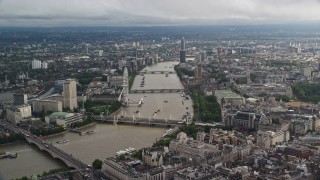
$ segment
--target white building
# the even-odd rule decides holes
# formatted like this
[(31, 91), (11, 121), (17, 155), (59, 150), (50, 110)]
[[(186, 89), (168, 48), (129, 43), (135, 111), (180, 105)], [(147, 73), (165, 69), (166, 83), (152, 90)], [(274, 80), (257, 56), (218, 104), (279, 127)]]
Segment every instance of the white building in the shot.
[(103, 54), (103, 50), (95, 50), (94, 53), (95, 55), (101, 57)]
[(68, 79), (64, 82), (63, 87), (63, 94), (62, 92), (64, 102), (63, 105), (64, 108), (68, 108), (72, 111), (78, 107), (77, 100), (77, 92), (76, 81), (72, 79)]
[(290, 137), (290, 135), (289, 131), (282, 131), (282, 130), (277, 132), (269, 131), (263, 131), (259, 130), (257, 136), (257, 145), (264, 149), (266, 148), (270, 148), (272, 146), (278, 145), (288, 141)]
[(79, 113), (74, 113), (60, 112), (57, 112), (53, 113), (49, 116), (45, 117), (45, 121), (47, 124), (54, 123), (65, 128), (66, 127), (67, 127), (73, 123), (78, 122), (82, 122), (83, 118), (83, 116)]
[(49, 112), (47, 111), (56, 112), (61, 112), (63, 108), (62, 106), (62, 102), (60, 101), (53, 100), (41, 99), (36, 99), (32, 101), (32, 105), (34, 113), (35, 112)]
[(48, 69), (48, 63), (46, 62), (42, 62), (41, 67), (43, 69)]
[[(37, 101), (44, 101), (42, 102), (36, 102), (34, 105), (34, 111), (38, 111), (37, 112), (41, 110), (57, 112), (55, 111), (62, 111), (60, 107), (60, 105), (59, 101), (62, 102), (62, 108), (68, 108), (72, 111), (73, 111), (78, 107), (77, 98), (77, 92), (76, 81), (73, 79), (65, 79), (67, 80), (60, 81), (58, 82), (63, 83), (63, 90), (62, 94), (56, 94), (46, 97), (42, 99), (37, 99)], [(40, 107), (40, 105), (44, 105), (46, 107)]]
[(188, 138), (186, 134), (182, 132), (181, 132), (177, 135), (177, 139), (176, 140), (172, 140), (169, 145), (169, 150), (171, 151), (180, 153), (180, 155), (185, 156), (189, 158), (191, 158), (195, 156), (199, 156), (204, 157), (208, 154), (211, 153), (218, 151), (218, 145), (207, 144), (199, 141), (193, 140), (189, 138)]
[(158, 62), (159, 61), (158, 54), (153, 54), (153, 58), (154, 62)]
[(147, 164), (152, 167), (156, 167), (164, 165), (163, 155), (163, 151), (159, 151), (159, 148), (144, 148), (142, 151), (142, 161), (146, 164)]
[(310, 67), (305, 67), (300, 69), (300, 73), (307, 78), (310, 79), (312, 74), (312, 68)]
[(42, 62), (39, 60), (34, 59), (31, 64), (32, 64), (32, 69), (47, 69), (48, 67), (48, 63), (46, 62)]
[(21, 106), (16, 106), (10, 107), (7, 109), (6, 110), (7, 114), (6, 119), (12, 123), (13, 124), (19, 124), (22, 119), (27, 118), (32, 116), (31, 112), (31, 106), (29, 105), (19, 105)]
[(32, 62), (32, 69), (41, 69), (41, 61), (39, 60), (34, 59)]

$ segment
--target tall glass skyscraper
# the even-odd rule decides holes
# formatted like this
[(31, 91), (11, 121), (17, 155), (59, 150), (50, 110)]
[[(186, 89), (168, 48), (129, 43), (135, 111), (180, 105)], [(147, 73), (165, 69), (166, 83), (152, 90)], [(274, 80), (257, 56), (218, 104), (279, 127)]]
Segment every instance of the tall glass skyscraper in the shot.
[(185, 45), (185, 41), (184, 36), (181, 40), (180, 56), (180, 63), (185, 63), (186, 61), (186, 54)]

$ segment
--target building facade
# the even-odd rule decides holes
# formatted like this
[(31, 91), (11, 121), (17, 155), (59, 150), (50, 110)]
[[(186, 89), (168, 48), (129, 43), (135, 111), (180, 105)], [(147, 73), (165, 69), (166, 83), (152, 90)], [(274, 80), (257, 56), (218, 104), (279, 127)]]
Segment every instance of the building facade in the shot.
[(37, 100), (33, 100), (32, 103), (33, 111), (36, 112), (49, 112), (47, 111), (56, 112), (61, 112), (63, 108), (62, 103), (61, 101), (50, 100), (42, 99), (35, 99)]
[(184, 36), (181, 41), (180, 56), (180, 63), (185, 63), (186, 61), (186, 54), (185, 45), (185, 41)]
[(257, 145), (261, 147), (262, 148), (269, 148), (272, 146), (278, 145), (288, 141), (290, 137), (290, 135), (289, 131), (282, 131), (282, 130), (277, 132), (267, 131), (263, 131), (259, 130), (257, 134)]
[(16, 125), (16, 124), (20, 123), (21, 120), (25, 118), (31, 117), (32, 116), (31, 112), (31, 106), (29, 105), (21, 105), (19, 106), (8, 107), (10, 108), (6, 109), (7, 115), (6, 117), (8, 121), (12, 122), (11, 123)]
[(263, 114), (259, 114), (254, 112), (244, 111), (237, 111), (236, 114), (229, 114), (227, 118), (226, 116), (225, 123), (228, 127), (229, 126), (241, 127), (250, 129), (254, 129), (258, 128), (259, 121), (260, 122), (262, 122), (267, 120), (267, 117)]
[(177, 139), (176, 140), (172, 140), (169, 145), (169, 150), (175, 152), (176, 152), (183, 156), (190, 158), (198, 156), (204, 157), (209, 154), (212, 153), (216, 152), (218, 149), (218, 145), (215, 145), (209, 144), (188, 138), (186, 134), (182, 132), (181, 132), (177, 135)]
[(131, 160), (121, 161), (111, 157), (112, 158), (107, 158), (104, 162), (102, 168), (102, 172), (106, 175), (112, 179), (131, 180), (165, 180), (165, 174), (162, 167), (151, 168), (147, 166), (143, 166), (145, 165), (139, 160)]
[(66, 127), (67, 127), (74, 123), (83, 121), (83, 115), (79, 113), (72, 113), (60, 112), (57, 112), (53, 113), (49, 116), (45, 118), (45, 120), (47, 124), (54, 123), (65, 128)]
[(14, 94), (14, 106), (24, 105), (28, 104), (27, 103), (28, 96), (25, 94)]
[(77, 94), (76, 81), (72, 79), (67, 79), (63, 85), (63, 93), (62, 93), (64, 101), (63, 107), (65, 108), (69, 108), (72, 111), (78, 107), (77, 100)]
[(164, 165), (163, 154), (163, 152), (161, 152), (156, 149), (150, 148), (146, 148), (142, 150), (142, 161), (146, 164), (152, 167), (155, 167)]

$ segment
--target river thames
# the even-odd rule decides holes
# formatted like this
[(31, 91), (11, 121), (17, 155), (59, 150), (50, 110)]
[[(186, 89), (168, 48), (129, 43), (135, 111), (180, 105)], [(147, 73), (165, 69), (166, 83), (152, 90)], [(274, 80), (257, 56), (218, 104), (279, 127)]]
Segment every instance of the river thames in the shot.
[[(128, 126), (121, 125), (115, 126), (111, 124), (100, 124), (98, 123), (85, 130), (95, 130), (96, 134), (81, 136), (70, 132), (46, 139), (46, 141), (54, 144), (66, 152), (71, 154), (86, 163), (91, 164), (95, 159), (99, 159), (103, 160), (107, 157), (114, 156), (117, 151), (132, 147), (138, 149), (150, 146), (163, 135), (166, 129), (154, 127)], [(48, 171), (55, 168), (66, 167), (63, 163), (58, 160), (53, 159), (48, 153), (42, 152), (35, 147), (26, 143), (17, 143), (19, 144), (4, 145), (0, 147), (0, 152), (17, 152), (19, 156), (15, 159), (0, 159), (0, 179), (10, 179), (40, 174), (44, 171)], [(183, 99), (179, 93), (147, 93), (145, 94), (130, 94), (130, 103), (129, 107), (123, 109), (123, 113), (129, 117), (134, 116), (149, 117), (178, 120), (182, 120), (182, 115), (188, 112), (193, 114), (192, 101)], [(167, 78), (164, 74), (144, 74), (144, 76), (138, 74), (131, 89), (139, 89), (143, 88), (148, 89), (182, 89), (183, 87), (177, 75), (175, 74), (168, 74)], [(174, 71), (173, 67), (178, 62), (163, 62), (145, 68), (141, 71)], [(57, 144), (56, 142), (66, 138), (69, 142), (62, 144)], [(144, 103), (141, 107), (137, 107), (137, 103), (143, 97)], [(143, 76), (145, 80), (145, 87), (139, 87)], [(135, 112), (139, 109), (139, 113)], [(153, 114), (157, 111), (156, 115)]]

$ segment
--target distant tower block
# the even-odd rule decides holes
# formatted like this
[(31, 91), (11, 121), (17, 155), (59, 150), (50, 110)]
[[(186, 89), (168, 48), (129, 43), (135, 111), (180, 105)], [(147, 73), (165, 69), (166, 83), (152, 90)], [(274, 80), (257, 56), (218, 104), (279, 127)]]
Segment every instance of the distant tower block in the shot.
[(89, 54), (89, 45), (87, 43), (85, 46), (85, 53), (88, 54)]
[(231, 73), (230, 77), (229, 82), (230, 80), (230, 84), (234, 83), (233, 73), (232, 75)]
[(127, 67), (124, 68), (123, 77), (123, 86), (122, 84), (123, 90), (122, 97), (122, 101), (124, 105), (128, 105), (129, 97), (129, 89), (128, 76), (128, 72)]
[(251, 84), (251, 81), (249, 68), (246, 69), (246, 70), (247, 84)]
[(185, 41), (184, 36), (181, 41), (180, 54), (180, 63), (185, 63), (186, 61), (186, 54), (185, 45)]
[(77, 92), (76, 81), (73, 79), (68, 79), (64, 82), (63, 87), (63, 93), (64, 104), (63, 102), (64, 108), (68, 108), (72, 111), (73, 111), (78, 107), (77, 100)]

